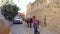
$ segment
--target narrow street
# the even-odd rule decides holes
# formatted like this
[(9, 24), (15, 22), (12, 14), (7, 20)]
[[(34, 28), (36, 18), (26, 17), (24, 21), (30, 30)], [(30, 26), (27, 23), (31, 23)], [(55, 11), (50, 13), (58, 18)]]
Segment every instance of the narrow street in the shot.
[[(23, 24), (14, 24), (11, 28), (11, 30), (12, 34), (35, 34), (33, 32), (33, 28), (28, 28), (25, 23)], [(41, 34), (56, 34), (52, 32), (48, 30), (46, 29), (48, 28), (42, 27), (40, 31)]]

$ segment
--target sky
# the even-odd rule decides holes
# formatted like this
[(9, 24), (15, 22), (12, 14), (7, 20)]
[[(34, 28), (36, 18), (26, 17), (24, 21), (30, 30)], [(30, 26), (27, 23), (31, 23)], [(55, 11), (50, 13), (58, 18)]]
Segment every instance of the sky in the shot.
[(25, 12), (27, 7), (26, 7), (30, 1), (32, 3), (36, 0), (13, 0), (13, 2), (22, 10), (17, 11), (21, 13)]

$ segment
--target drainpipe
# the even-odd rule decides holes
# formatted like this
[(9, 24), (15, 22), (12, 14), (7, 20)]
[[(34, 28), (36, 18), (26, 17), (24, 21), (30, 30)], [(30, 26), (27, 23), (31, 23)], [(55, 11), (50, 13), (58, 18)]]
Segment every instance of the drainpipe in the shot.
[(46, 21), (46, 16), (44, 16), (44, 26), (46, 27), (47, 26)]

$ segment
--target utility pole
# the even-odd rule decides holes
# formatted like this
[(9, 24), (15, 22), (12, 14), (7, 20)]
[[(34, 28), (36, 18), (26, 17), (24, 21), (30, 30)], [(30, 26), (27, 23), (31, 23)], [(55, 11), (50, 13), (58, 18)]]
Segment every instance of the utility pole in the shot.
[(44, 26), (46, 27), (47, 26), (46, 21), (46, 15), (44, 18)]

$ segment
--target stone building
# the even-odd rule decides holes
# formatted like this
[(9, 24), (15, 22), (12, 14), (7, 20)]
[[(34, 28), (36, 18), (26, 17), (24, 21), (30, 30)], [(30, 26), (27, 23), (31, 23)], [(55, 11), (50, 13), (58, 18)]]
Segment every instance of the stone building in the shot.
[(31, 1), (27, 6), (27, 11), (26, 12), (27, 14), (26, 15), (27, 17), (25, 18), (30, 18), (31, 16)]
[(42, 22), (42, 24), (43, 26), (45, 22), (47, 24), (47, 28), (52, 31), (56, 32), (56, 34), (60, 34), (60, 0), (36, 0), (33, 4), (32, 2), (31, 8), (32, 7), (30, 16), (31, 14), (33, 16), (34, 15), (39, 18)]

